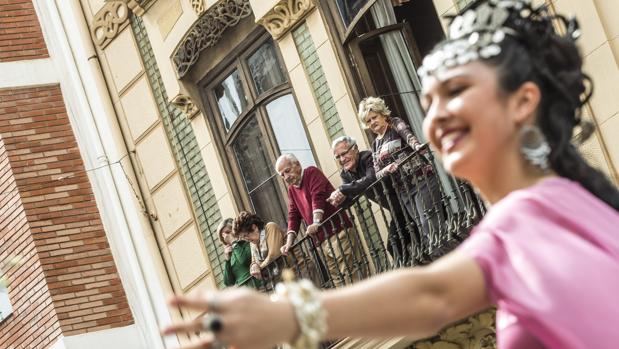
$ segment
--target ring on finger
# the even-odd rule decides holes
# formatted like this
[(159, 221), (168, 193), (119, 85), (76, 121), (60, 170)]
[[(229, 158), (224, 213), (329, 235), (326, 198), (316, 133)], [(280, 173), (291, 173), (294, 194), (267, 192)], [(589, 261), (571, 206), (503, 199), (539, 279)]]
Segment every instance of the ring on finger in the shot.
[(208, 312), (203, 316), (201, 324), (202, 330), (210, 332), (214, 334), (220, 333), (224, 326), (221, 316), (219, 314), (212, 312)]

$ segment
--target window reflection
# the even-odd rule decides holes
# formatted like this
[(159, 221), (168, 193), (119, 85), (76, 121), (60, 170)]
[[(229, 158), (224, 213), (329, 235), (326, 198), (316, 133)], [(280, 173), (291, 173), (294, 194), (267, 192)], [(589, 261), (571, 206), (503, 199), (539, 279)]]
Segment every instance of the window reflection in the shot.
[(363, 7), (370, 0), (336, 0), (338, 9), (345, 26), (348, 27), (355, 17)]
[(234, 70), (230, 75), (223, 80), (220, 84), (215, 87), (214, 91), (220, 112), (226, 131), (230, 129), (234, 122), (247, 106), (247, 100), (238, 71)]
[(255, 53), (248, 58), (248, 64), (253, 82), (258, 95), (284, 82), (285, 79), (276, 55), (272, 41), (268, 41), (257, 49)]
[(233, 144), (234, 153), (246, 187), (247, 192), (249, 195), (253, 210), (260, 216), (278, 223), (284, 226), (286, 221), (282, 204), (283, 200), (277, 200), (280, 196), (277, 189), (277, 176), (274, 176), (273, 163), (269, 158), (266, 148), (266, 144), (256, 118), (252, 115), (250, 120), (239, 133)]
[(311, 165), (315, 165), (313, 155), (304, 129), (292, 95), (288, 94), (271, 101), (266, 107), (268, 116), (281, 154), (286, 153), (292, 153), (298, 158), (304, 168)]

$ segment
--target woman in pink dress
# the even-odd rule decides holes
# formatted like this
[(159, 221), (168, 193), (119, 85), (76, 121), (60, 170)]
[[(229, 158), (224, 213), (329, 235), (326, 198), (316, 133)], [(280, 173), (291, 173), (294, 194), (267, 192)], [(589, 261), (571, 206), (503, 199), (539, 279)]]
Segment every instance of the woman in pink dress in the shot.
[[(590, 83), (581, 70), (582, 60), (574, 42), (580, 33), (575, 20), (549, 16), (544, 9), (533, 8), (527, 0), (488, 0), (455, 18), (450, 26), (449, 38), (437, 46), (424, 62), (419, 72), (423, 82), (422, 102), (427, 112), (423, 130), (448, 171), (474, 185), (490, 207), (486, 216), (459, 248), (428, 266), (397, 270), (345, 288), (321, 292), (304, 283), (286, 282), (273, 299), (249, 290), (235, 290), (194, 297), (176, 296), (171, 303), (210, 312), (205, 319), (176, 324), (163, 329), (166, 334), (211, 330), (213, 334), (195, 342), (187, 348), (209, 348), (215, 340), (241, 348), (270, 348), (276, 343), (291, 342), (298, 348), (313, 348), (320, 339), (351, 337), (429, 336), (450, 323), (491, 306), (497, 306), (497, 340), (499, 348), (608, 349), (619, 347), (619, 334), (616, 323), (619, 318), (619, 303), (616, 298), (619, 282), (619, 193), (606, 177), (585, 162), (572, 142), (575, 130), (583, 141), (592, 130), (581, 116), (581, 108), (590, 96)], [(555, 34), (552, 24), (560, 19), (565, 23), (566, 35)]]

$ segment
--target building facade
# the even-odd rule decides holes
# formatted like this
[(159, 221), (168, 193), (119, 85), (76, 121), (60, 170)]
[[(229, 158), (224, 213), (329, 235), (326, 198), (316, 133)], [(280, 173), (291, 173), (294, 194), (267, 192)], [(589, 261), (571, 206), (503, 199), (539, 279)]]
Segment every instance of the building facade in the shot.
[[(274, 171), (274, 161), (281, 153), (294, 153), (305, 165), (317, 165), (335, 185), (339, 184), (339, 170), (330, 150), (331, 141), (341, 135), (354, 136), (362, 149), (368, 149), (372, 140), (356, 117), (356, 104), (367, 95), (379, 96), (421, 136), (420, 83), (415, 71), (424, 55), (444, 37), (445, 17), (464, 9), (470, 1), (457, 0), (0, 0), (0, 203), (0, 261), (20, 254), (23, 262), (5, 269), (9, 283), (0, 319), (0, 343), (13, 347), (96, 348), (163, 348), (183, 341), (187, 338), (160, 338), (157, 328), (181, 317), (198, 316), (165, 307), (165, 297), (173, 292), (190, 293), (222, 287), (223, 252), (214, 229), (221, 220), (246, 209), (286, 226), (286, 188)], [(588, 159), (619, 184), (619, 101), (612, 95), (619, 82), (619, 24), (619, 4), (612, 0), (547, 0), (548, 7), (560, 13), (577, 13), (584, 33), (580, 41), (587, 71), (595, 82), (596, 91), (584, 114), (597, 125), (595, 136), (581, 148)], [(339, 346), (361, 348), (475, 348), (492, 347), (492, 315), (482, 314), (467, 323), (451, 329), (429, 341), (413, 344), (400, 338), (381, 342), (344, 341)]]

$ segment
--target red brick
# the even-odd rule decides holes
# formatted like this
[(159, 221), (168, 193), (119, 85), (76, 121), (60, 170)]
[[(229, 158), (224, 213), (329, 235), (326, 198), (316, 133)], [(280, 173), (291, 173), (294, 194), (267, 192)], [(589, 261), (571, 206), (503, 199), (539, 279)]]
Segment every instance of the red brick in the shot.
[[(23, 264), (10, 269), (7, 274), (11, 283), (10, 296), (15, 312), (0, 328), (0, 343), (8, 343), (15, 347), (45, 347), (61, 335), (70, 335), (129, 325), (133, 320), (108, 244), (92, 190), (63, 103), (59, 86), (43, 86), (34, 88), (0, 90), (0, 192), (14, 191), (15, 195), (0, 195), (0, 260), (6, 259), (11, 253), (25, 256)], [(28, 36), (16, 38), (8, 34), (11, 38), (0, 41), (0, 52), (4, 43), (21, 41), (20, 45), (30, 44), (36, 45), (42, 42)], [(9, 6), (30, 6), (26, 0), (0, 0), (0, 9), (4, 10)], [(11, 25), (22, 22), (3, 22), (1, 26)]]

